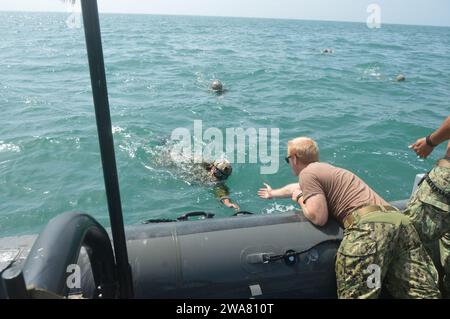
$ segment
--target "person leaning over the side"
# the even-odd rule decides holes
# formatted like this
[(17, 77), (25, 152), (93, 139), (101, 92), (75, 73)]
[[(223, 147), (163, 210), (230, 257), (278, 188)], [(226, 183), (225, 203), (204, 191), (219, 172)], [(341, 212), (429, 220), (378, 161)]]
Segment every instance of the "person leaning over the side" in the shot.
[[(337, 293), (339, 298), (375, 298), (379, 296), (383, 285), (393, 298), (440, 298), (440, 293), (437, 286), (438, 275), (431, 259), (424, 248), (416, 231), (407, 218), (391, 206), (356, 175), (347, 170), (319, 162), (319, 152), (316, 142), (309, 138), (301, 137), (289, 141), (287, 161), (291, 167), (294, 174), (299, 177), (299, 183), (288, 185), (280, 189), (274, 190), (268, 185), (258, 191), (259, 197), (267, 199), (277, 197), (290, 197), (300, 205), (306, 218), (318, 226), (324, 226), (332, 215), (344, 228), (344, 236), (337, 253), (336, 260)], [(380, 271), (379, 285), (368, 285), (368, 278), (372, 273), (371, 269), (375, 264)]]
[[(446, 155), (443, 159), (439, 160), (421, 182), (418, 188), (411, 198), (404, 213), (408, 216), (418, 232), (424, 244), (429, 249), (430, 255), (434, 252), (430, 248), (435, 241), (439, 240), (440, 261), (442, 265), (444, 274), (442, 281), (443, 294), (447, 297), (450, 297), (450, 141), (447, 146)], [(425, 158), (429, 156), (436, 146), (450, 139), (450, 115), (437, 130), (428, 136), (420, 139), (410, 146), (420, 158)]]

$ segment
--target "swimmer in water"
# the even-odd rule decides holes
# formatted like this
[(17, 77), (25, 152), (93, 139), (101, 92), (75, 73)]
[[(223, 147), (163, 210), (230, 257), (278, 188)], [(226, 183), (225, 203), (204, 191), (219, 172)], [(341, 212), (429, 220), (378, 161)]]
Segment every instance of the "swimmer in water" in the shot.
[(406, 80), (406, 77), (402, 74), (400, 74), (396, 77), (396, 81), (401, 82)]
[(221, 81), (216, 79), (211, 82), (210, 89), (214, 92), (218, 94), (220, 94), (224, 92), (223, 83), (222, 85)]
[(163, 166), (178, 170), (176, 175), (185, 181), (189, 184), (195, 184), (206, 185), (211, 187), (216, 198), (223, 204), (229, 208), (233, 208), (236, 212), (240, 212), (240, 207), (231, 200), (229, 188), (226, 186), (225, 182), (232, 173), (232, 167), (229, 161), (225, 160), (206, 161), (202, 159), (195, 159), (190, 156), (184, 155), (182, 150), (175, 147), (178, 144), (174, 144), (169, 139), (163, 138), (160, 142), (157, 153), (154, 159), (157, 163)]
[(231, 175), (232, 171), (232, 167), (230, 163), (226, 160), (217, 160), (211, 163), (207, 162), (198, 163), (194, 164), (193, 172), (200, 181), (206, 184), (211, 184), (213, 187), (213, 191), (216, 198), (223, 204), (229, 208), (234, 208), (237, 212), (241, 209), (237, 204), (232, 202), (231, 198), (229, 197), (230, 193), (229, 189), (224, 182)]

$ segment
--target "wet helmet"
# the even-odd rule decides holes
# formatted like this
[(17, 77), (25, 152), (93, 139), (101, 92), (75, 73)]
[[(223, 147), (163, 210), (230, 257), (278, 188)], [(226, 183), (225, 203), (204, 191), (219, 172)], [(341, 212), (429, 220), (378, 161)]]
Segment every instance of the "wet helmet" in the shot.
[(222, 81), (217, 80), (213, 80), (210, 87), (211, 87), (211, 90), (219, 92), (223, 91), (223, 86), (221, 82)]
[(232, 167), (229, 161), (225, 160), (215, 160), (212, 166), (216, 168), (214, 172), (214, 176), (220, 180), (224, 180), (228, 178), (232, 173)]

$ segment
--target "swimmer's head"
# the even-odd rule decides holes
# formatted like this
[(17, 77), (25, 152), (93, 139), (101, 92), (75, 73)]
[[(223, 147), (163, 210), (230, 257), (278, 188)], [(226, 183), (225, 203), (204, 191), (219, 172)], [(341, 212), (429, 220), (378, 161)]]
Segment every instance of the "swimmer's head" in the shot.
[(211, 90), (218, 92), (222, 92), (223, 90), (223, 86), (221, 82), (222, 81), (220, 81), (216, 79), (217, 80), (213, 80), (210, 86)]
[(212, 166), (211, 170), (214, 176), (219, 180), (226, 180), (232, 173), (232, 167), (229, 161), (225, 160), (216, 160), (212, 165)]
[(400, 74), (396, 77), (396, 81), (401, 82), (406, 80), (406, 77), (402, 74)]

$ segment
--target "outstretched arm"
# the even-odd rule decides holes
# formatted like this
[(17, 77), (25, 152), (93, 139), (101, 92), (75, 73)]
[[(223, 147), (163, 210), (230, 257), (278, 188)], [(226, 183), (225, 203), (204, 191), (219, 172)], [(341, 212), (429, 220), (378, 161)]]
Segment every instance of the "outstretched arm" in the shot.
[(214, 188), (214, 192), (217, 199), (223, 204), (229, 208), (232, 208), (236, 210), (236, 211), (240, 211), (240, 206), (235, 203), (233, 203), (233, 202), (229, 196), (230, 194), (229, 188), (224, 184), (222, 183), (218, 183)]
[(438, 145), (450, 139), (450, 115), (444, 122), (436, 131), (432, 133), (430, 137), (433, 144)]
[[(439, 128), (434, 132), (427, 137), (424, 137), (418, 140), (413, 144), (408, 147), (412, 148), (418, 156), (422, 158), (426, 158), (434, 149), (434, 147), (444, 142), (445, 141), (450, 139), (450, 115)], [(450, 150), (450, 142), (447, 148), (447, 156), (449, 156)]]
[(235, 209), (235, 211), (239, 212), (240, 210), (240, 208), (238, 204), (232, 202), (232, 201), (229, 197), (225, 197), (220, 200), (223, 204), (229, 208), (231, 208)]
[(266, 188), (261, 188), (257, 193), (259, 197), (263, 199), (282, 198), (289, 198), (292, 196), (293, 192), (300, 189), (299, 183), (297, 183), (289, 184), (281, 188), (277, 189), (272, 189), (269, 184), (264, 183), (265, 187)]

